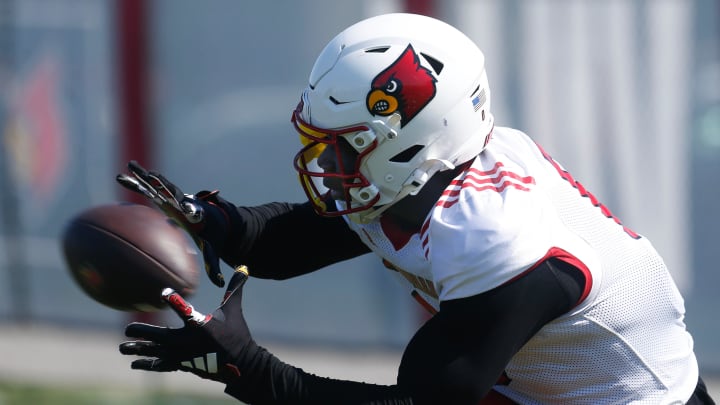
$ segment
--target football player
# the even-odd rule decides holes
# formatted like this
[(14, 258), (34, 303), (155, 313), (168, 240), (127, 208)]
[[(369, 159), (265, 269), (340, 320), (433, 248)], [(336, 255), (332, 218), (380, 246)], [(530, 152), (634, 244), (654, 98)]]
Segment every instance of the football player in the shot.
[[(407, 14), (389, 14), (366, 19), (342, 31), (321, 51), (291, 121), (303, 144), (293, 162), (309, 201), (302, 203), (270, 203), (257, 207), (236, 206), (210, 191), (188, 196), (160, 175), (131, 162), (130, 173), (118, 176), (120, 183), (151, 198), (167, 212), (184, 222), (203, 250), (212, 281), (224, 285), (217, 258), (238, 269), (229, 283), (222, 307), (211, 314), (200, 313), (170, 289), (163, 296), (185, 321), (183, 328), (168, 328), (139, 323), (129, 324), (125, 334), (134, 339), (120, 344), (121, 353), (141, 356), (131, 367), (151, 371), (183, 370), (225, 383), (225, 392), (247, 403), (299, 404), (660, 403), (713, 404), (700, 377), (691, 335), (684, 324), (684, 302), (660, 255), (647, 238), (623, 225), (605, 205), (524, 132), (494, 125), (483, 52), (459, 30), (433, 18)], [(296, 277), (369, 252), (375, 253), (434, 315), (418, 329), (404, 351), (395, 385), (386, 386), (315, 376), (282, 361), (255, 342), (242, 314), (242, 289), (248, 265), (252, 276), (273, 279)], [(285, 264), (287, 256), (293, 257), (293, 267)]]

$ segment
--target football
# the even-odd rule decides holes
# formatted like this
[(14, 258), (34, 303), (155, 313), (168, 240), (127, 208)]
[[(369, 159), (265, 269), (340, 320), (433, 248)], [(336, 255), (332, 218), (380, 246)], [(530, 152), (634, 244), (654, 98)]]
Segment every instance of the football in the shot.
[(69, 272), (82, 290), (94, 300), (113, 309), (132, 312), (154, 312), (167, 306), (161, 297), (162, 290), (167, 287), (173, 288), (184, 297), (192, 296), (198, 285), (202, 261), (200, 253), (190, 237), (182, 228), (158, 210), (144, 205), (128, 203), (119, 203), (92, 207), (81, 212), (68, 222), (61, 237), (62, 248)]

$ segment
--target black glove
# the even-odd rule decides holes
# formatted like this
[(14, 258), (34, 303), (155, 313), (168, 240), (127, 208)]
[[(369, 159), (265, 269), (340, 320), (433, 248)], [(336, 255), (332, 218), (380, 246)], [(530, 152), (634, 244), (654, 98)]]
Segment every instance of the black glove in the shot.
[[(201, 314), (170, 288), (163, 292), (163, 297), (184, 322), (184, 326), (180, 328), (171, 328), (139, 323), (130, 323), (124, 332), (128, 337), (140, 339), (121, 343), (118, 348), (122, 354), (144, 356), (132, 363), (130, 368), (158, 372), (183, 371), (226, 384), (225, 392), (244, 403), (253, 404), (351, 404), (408, 403), (407, 395), (395, 387), (339, 380), (313, 375), (281, 361), (253, 340), (242, 312), (242, 290), (248, 276), (245, 266), (239, 266), (231, 279), (220, 307), (210, 315)], [(385, 402), (385, 399), (400, 399), (396, 402)]]
[(223, 287), (225, 283), (220, 267), (220, 259), (216, 249), (230, 226), (229, 221), (229, 214), (220, 207), (218, 192), (201, 191), (195, 195), (185, 194), (176, 186), (159, 173), (148, 171), (135, 161), (130, 161), (127, 166), (131, 174), (118, 174), (116, 180), (124, 187), (148, 198), (169, 217), (175, 220), (187, 231), (203, 254), (206, 273), (215, 285)]
[(242, 312), (242, 289), (248, 277), (247, 267), (241, 266), (235, 270), (224, 296), (221, 306), (210, 315), (199, 313), (177, 293), (169, 288), (162, 292), (163, 297), (184, 322), (183, 328), (171, 328), (139, 323), (132, 323), (127, 326), (125, 332), (126, 336), (144, 340), (128, 341), (120, 344), (119, 349), (122, 354), (149, 357), (133, 361), (130, 368), (157, 372), (182, 371), (191, 372), (203, 378), (227, 383), (239, 378), (240, 373), (236, 366), (238, 357), (244, 347), (253, 341)]

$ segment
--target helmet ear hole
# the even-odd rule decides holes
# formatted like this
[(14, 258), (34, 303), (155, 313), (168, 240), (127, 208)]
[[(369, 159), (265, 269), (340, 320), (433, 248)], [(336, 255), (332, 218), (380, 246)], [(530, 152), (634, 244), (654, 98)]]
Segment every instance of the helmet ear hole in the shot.
[(425, 146), (417, 144), (408, 148), (392, 157), (389, 161), (396, 163), (406, 163), (413, 159)]

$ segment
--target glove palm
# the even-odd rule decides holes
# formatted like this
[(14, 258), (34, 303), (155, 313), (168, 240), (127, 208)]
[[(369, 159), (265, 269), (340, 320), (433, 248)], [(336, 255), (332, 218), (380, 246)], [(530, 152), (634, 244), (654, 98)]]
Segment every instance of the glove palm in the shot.
[(204, 378), (226, 383), (240, 375), (236, 367), (237, 357), (247, 343), (251, 342), (252, 338), (242, 313), (242, 290), (248, 275), (246, 268), (242, 265), (235, 272), (230, 282), (221, 306), (211, 314), (205, 315), (197, 311), (176, 292), (171, 289), (163, 290), (163, 297), (176, 314), (183, 320), (184, 326), (180, 328), (170, 328), (135, 322), (128, 325), (125, 331), (127, 337), (142, 339), (120, 343), (120, 353), (146, 357), (132, 362), (131, 368), (156, 372), (183, 371), (190, 372)]

